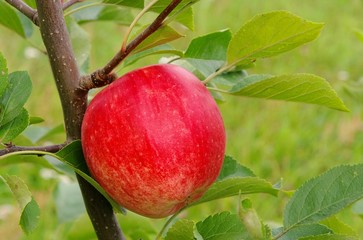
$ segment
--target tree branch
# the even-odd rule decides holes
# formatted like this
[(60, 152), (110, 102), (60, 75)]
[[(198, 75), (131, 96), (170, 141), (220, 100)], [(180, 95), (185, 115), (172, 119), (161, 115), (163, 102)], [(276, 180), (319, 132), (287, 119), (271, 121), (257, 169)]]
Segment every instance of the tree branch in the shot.
[[(81, 138), (81, 127), (83, 118), (87, 105), (87, 91), (79, 89), (80, 73), (76, 62), (63, 15), (63, 6), (60, 0), (47, 1), (41, 0), (36, 0), (39, 17), (40, 32), (49, 57), (52, 70), (55, 80), (61, 101), (67, 138), (67, 141), (72, 141)], [(125, 238), (119, 226), (111, 205), (98, 191), (83, 178), (77, 175), (77, 179), (82, 193), (86, 208), (98, 238), (104, 240), (123, 240)]]
[(163, 23), (166, 18), (178, 5), (183, 0), (173, 0), (158, 16), (149, 26), (127, 45), (125, 49), (121, 48), (121, 50), (102, 68), (97, 70), (88, 76), (82, 77), (80, 84), (80, 89), (87, 91), (93, 88), (100, 87), (104, 86), (110, 83), (110, 79), (115, 80), (114, 77), (110, 77), (111, 72), (141, 43), (148, 37), (163, 25)]
[(37, 11), (29, 6), (24, 2), (21, 0), (5, 0), (6, 2), (18, 10), (31, 20), (35, 25), (39, 26), (38, 16)]
[[(36, 10), (27, 5), (26, 3), (21, 0), (5, 0), (6, 2), (18, 10), (31, 20), (35, 25), (39, 26), (38, 14)], [(62, 9), (65, 10), (75, 4), (79, 2), (85, 1), (83, 0), (70, 0), (66, 2), (63, 5)]]
[(0, 156), (3, 156), (9, 153), (15, 152), (28, 151), (42, 151), (46, 152), (55, 153), (62, 149), (62, 148), (66, 146), (66, 143), (62, 144), (45, 146), (18, 146), (10, 144), (6, 144), (5, 147), (5, 149), (1, 149), (0, 152)]

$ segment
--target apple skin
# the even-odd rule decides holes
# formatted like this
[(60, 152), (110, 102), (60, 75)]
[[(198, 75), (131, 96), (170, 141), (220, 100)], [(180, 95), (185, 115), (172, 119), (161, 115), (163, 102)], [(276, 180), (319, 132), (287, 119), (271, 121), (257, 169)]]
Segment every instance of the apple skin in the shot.
[(141, 215), (152, 218), (162, 218), (172, 214), (201, 197), (218, 176), (221, 169), (224, 157), (226, 140), (224, 125), (220, 112), (213, 98), (200, 80), (191, 73), (178, 66), (166, 64), (159, 64), (138, 69), (128, 73), (115, 81), (96, 95), (89, 105), (85, 114), (82, 126), (82, 145), (87, 164), (92, 175), (112, 198), (122, 206)]

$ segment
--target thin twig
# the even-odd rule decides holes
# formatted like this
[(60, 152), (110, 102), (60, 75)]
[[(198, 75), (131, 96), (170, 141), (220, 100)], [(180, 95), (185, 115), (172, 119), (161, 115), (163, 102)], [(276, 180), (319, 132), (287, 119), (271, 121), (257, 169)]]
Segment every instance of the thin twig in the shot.
[(130, 34), (131, 34), (131, 32), (135, 26), (136, 24), (141, 18), (158, 0), (154, 0), (151, 2), (138, 14), (130, 25), (124, 37), (123, 43), (122, 44), (121, 51), (125, 51), (126, 49), (127, 42)]
[(79, 2), (81, 2), (84, 0), (70, 0), (66, 2), (63, 4), (63, 11), (75, 4)]
[(20, 0), (5, 0), (6, 2), (18, 10), (31, 20), (35, 25), (39, 26), (38, 16), (37, 11), (29, 6), (24, 2)]
[[(18, 10), (31, 20), (35, 25), (39, 26), (39, 22), (37, 10), (34, 9), (29, 6), (24, 2), (20, 0), (5, 0), (6, 2)], [(63, 11), (75, 4), (79, 2), (85, 1), (83, 0), (69, 0), (63, 4)]]
[(103, 68), (97, 70), (89, 76), (83, 77), (80, 83), (80, 88), (83, 90), (89, 90), (93, 88), (107, 85), (110, 82), (106, 79), (110, 79), (109, 75), (132, 51), (141, 43), (164, 24), (164, 21), (167, 17), (178, 5), (183, 0), (173, 0), (158, 16), (149, 26), (134, 39), (128, 44), (124, 50), (121, 49)]
[(235, 63), (231, 63), (233, 64), (227, 64), (220, 68), (215, 72), (211, 74), (205, 79), (201, 82), (205, 85), (207, 85), (207, 83), (209, 83), (212, 79), (226, 71), (231, 68), (235, 66)]
[(163, 238), (162, 237), (165, 231), (173, 221), (185, 208), (185, 207), (179, 210), (170, 217), (165, 223), (162, 228), (159, 232), (155, 239), (155, 240), (159, 240)]
[(40, 151), (53, 153), (57, 152), (67, 145), (64, 143), (62, 144), (53, 145), (45, 146), (18, 146), (10, 144), (6, 144), (5, 146), (6, 146), (5, 148), (0, 150), (0, 156), (3, 156), (9, 153), (15, 152), (28, 151)]

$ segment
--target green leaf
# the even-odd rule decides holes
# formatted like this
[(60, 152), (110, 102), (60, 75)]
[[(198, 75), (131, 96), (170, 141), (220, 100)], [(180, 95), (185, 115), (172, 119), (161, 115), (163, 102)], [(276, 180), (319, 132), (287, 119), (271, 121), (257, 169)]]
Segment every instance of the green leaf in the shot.
[(185, 58), (181, 60), (187, 61), (192, 67), (193, 65), (193, 70), (190, 71), (195, 72), (197, 72), (197, 76), (202, 80), (206, 78), (208, 76), (213, 73), (217, 70), (222, 67), (225, 62), (220, 60), (207, 60), (191, 58)]
[(29, 117), (29, 125), (31, 125), (41, 123), (45, 121), (43, 118), (39, 117), (38, 117), (33, 116)]
[(186, 219), (180, 219), (169, 229), (165, 238), (165, 240), (175, 240), (179, 239), (188, 240), (193, 240), (195, 239), (194, 234), (194, 229), (195, 225), (194, 221)]
[(22, 214), (21, 213), (20, 223), (19, 223), (26, 234), (31, 233), (35, 229), (38, 224), (40, 213), (39, 207), (33, 198), (27, 186), (22, 179), (16, 176), (7, 176), (1, 177), (0, 175), (0, 179), (4, 181), (8, 186), (12, 192), (20, 207)]
[[(206, 77), (201, 73), (199, 69), (198, 69), (189, 62), (188, 59), (180, 58), (176, 58), (178, 59), (172, 59), (172, 64), (174, 64), (180, 66), (194, 74), (197, 77), (202, 80), (203, 79)], [(210, 61), (208, 60), (199, 60), (202, 61)], [(199, 59), (194, 59), (197, 60)]]
[(1, 176), (0, 174), (0, 179), (4, 181), (3, 182), (7, 184), (7, 185), (10, 189), (19, 205), (20, 209), (23, 210), (26, 206), (32, 199), (32, 195), (24, 181), (17, 176)]
[(236, 84), (233, 84), (231, 90), (230, 88), (229, 92), (236, 95), (239, 95), (239, 92), (244, 90), (246, 87), (253, 86), (253, 84), (255, 84), (263, 81), (267, 79), (269, 79), (275, 77), (269, 74), (254, 74), (252, 75), (244, 76), (243, 78), (238, 81), (236, 81)]
[[(169, 14), (168, 18), (175, 19), (175, 20), (191, 30), (195, 29), (194, 28), (194, 19), (193, 12), (190, 6), (191, 6), (200, 0), (182, 0), (176, 8)], [(149, 11), (152, 11), (157, 13), (161, 13), (171, 2), (170, 0), (159, 0), (151, 7)]]
[(272, 184), (263, 179), (256, 177), (252, 171), (246, 167), (242, 166), (235, 160), (232, 157), (226, 156), (223, 164), (222, 169), (217, 180), (198, 201), (194, 202), (189, 206), (193, 206), (201, 203), (223, 198), (234, 196), (242, 194), (261, 193), (268, 193), (277, 196), (278, 190)]
[(243, 239), (248, 240), (252, 240), (248, 234), (245, 227), (239, 219), (238, 215), (227, 212), (223, 212), (214, 215), (207, 218), (203, 221), (196, 223), (196, 227), (199, 233), (203, 238), (203, 240), (238, 240)]
[(223, 73), (213, 78), (211, 82), (219, 86), (224, 86), (229, 87), (229, 89), (234, 86), (238, 83), (240, 82), (244, 82), (248, 75), (246, 71), (242, 70), (238, 70), (240, 71), (232, 71)]
[(228, 64), (247, 64), (252, 62), (258, 58), (262, 58), (271, 57), (290, 50), (315, 39), (319, 34), (324, 24), (311, 22), (294, 15), (285, 11), (277, 11), (258, 15), (256, 16), (246, 23), (242, 27), (233, 37), (228, 48)]
[(194, 12), (192, 7), (187, 7), (184, 9), (175, 16), (175, 21), (183, 25), (189, 29), (193, 31), (194, 29)]
[(248, 168), (239, 164), (236, 160), (229, 156), (225, 156), (222, 168), (217, 180), (217, 181), (221, 181), (221, 180), (233, 177), (255, 177), (256, 175)]
[[(71, 18), (67, 18), (67, 24), (68, 32), (69, 32), (76, 60), (79, 67), (83, 66), (88, 60), (90, 55), (91, 47), (90, 38), (87, 32), (81, 27)], [(62, 61), (67, 61), (64, 56), (59, 56), (64, 60)], [(87, 72), (87, 69), (83, 69), (86, 70)]]
[(60, 223), (68, 222), (75, 219), (85, 212), (85, 208), (83, 198), (77, 182), (68, 182), (60, 181), (57, 185), (56, 190), (55, 188), (54, 194), (55, 204), (57, 212), (57, 216)]
[[(131, 9), (116, 6), (112, 5), (98, 5), (90, 7), (86, 7), (71, 14), (73, 19), (80, 24), (89, 22), (94, 21), (111, 21), (116, 22), (123, 25), (130, 25), (134, 18), (132, 14)], [(86, 6), (94, 3), (85, 2), (81, 5)]]
[(33, 27), (31, 21), (27, 18), (21, 13), (16, 10), (7, 3), (4, 1), (0, 1), (0, 24), (6, 27), (15, 32), (19, 35), (24, 38), (27, 38), (31, 36), (33, 31)]
[(353, 236), (342, 235), (334, 234), (322, 234), (320, 235), (315, 236), (311, 236), (300, 238), (298, 239), (300, 240), (358, 240), (358, 238)]
[(6, 90), (0, 99), (0, 127), (9, 122), (19, 115), (22, 110), (23, 112), (23, 106), (27, 100), (31, 93), (32, 85), (30, 78), (27, 72), (14, 72), (9, 75), (9, 84)]
[(233, 196), (236, 196), (240, 194), (265, 193), (267, 193), (272, 195), (277, 196), (278, 190), (272, 186), (272, 184), (263, 179), (256, 177), (229, 177), (231, 178), (226, 178), (216, 182), (212, 185), (202, 197), (202, 198), (195, 202), (189, 206), (193, 206), (201, 203)]
[(11, 121), (0, 127), (0, 142), (4, 143), (9, 142), (19, 135), (20, 134), (28, 127), (29, 123), (29, 116), (27, 111), (23, 108), (22, 107), (22, 111), (13, 119)]
[(227, 49), (232, 36), (232, 35), (229, 29), (217, 32), (215, 32), (202, 36), (198, 37), (192, 40), (187, 49), (185, 53), (185, 58), (191, 58), (209, 60), (220, 60), (225, 61), (227, 54)]
[(336, 234), (346, 235), (353, 236), (357, 237), (357, 233), (348, 225), (341, 221), (335, 216), (332, 216), (328, 218), (321, 221), (321, 225), (322, 224), (326, 226), (330, 229)]
[(229, 90), (229, 94), (251, 97), (273, 99), (316, 104), (343, 111), (349, 111), (342, 101), (337, 95), (336, 93), (326, 80), (315, 75), (301, 73), (299, 74), (284, 75), (273, 77), (268, 76), (270, 75), (253, 75), (246, 77), (243, 81), (238, 83)]
[(284, 213), (284, 231), (288, 231), (290, 229), (302, 224), (316, 223), (335, 214), (356, 201), (363, 197), (363, 185), (361, 184), (363, 180), (363, 164), (357, 165), (345, 165), (336, 167), (331, 169), (319, 176), (308, 181), (299, 188), (297, 190), (286, 206)]
[[(0, 51), (0, 100), (8, 85), (8, 74), (7, 63), (5, 58), (2, 54)], [(1, 111), (1, 107), (0, 109)]]
[(120, 212), (125, 214), (125, 210), (109, 196), (106, 192), (89, 174), (89, 172), (83, 156), (83, 153), (81, 143), (78, 139), (65, 147), (60, 151), (55, 154), (49, 152), (39, 151), (30, 151), (32, 150), (27, 151), (15, 152), (7, 154), (3, 156), (0, 156), (0, 160), (13, 156), (26, 154), (39, 155), (46, 155), (55, 158), (59, 160), (70, 167), (78, 174), (82, 177), (101, 193), (110, 203), (113, 207), (115, 211)]
[(26, 205), (22, 212), (19, 223), (25, 233), (28, 234), (32, 233), (33, 231), (38, 225), (39, 220), (40, 216), (40, 209), (38, 205), (34, 199), (32, 198), (30, 202)]
[(115, 4), (123, 6), (131, 7), (136, 8), (144, 8), (144, 0), (103, 0), (104, 3)]
[[(211, 33), (206, 35), (193, 39), (185, 52), (183, 61), (187, 61), (189, 66), (188, 69), (194, 73), (202, 80), (214, 73), (224, 65), (226, 61), (227, 55), (227, 49), (231, 39), (232, 35), (229, 29)], [(178, 60), (176, 63), (181, 65), (186, 64)], [(224, 77), (230, 77), (231, 75), (225, 74)], [(223, 79), (220, 76), (219, 79)], [(221, 98), (217, 96), (219, 99)]]
[(76, 169), (86, 174), (89, 174), (89, 171), (83, 156), (82, 146), (80, 141), (74, 141), (56, 153), (57, 158), (62, 161), (66, 163)]
[(330, 229), (323, 225), (319, 224), (308, 224), (306, 225), (300, 225), (293, 228), (286, 232), (285, 231), (281, 231), (283, 229), (280, 229), (280, 232), (277, 236), (274, 237), (274, 239), (285, 240), (299, 239), (304, 237), (325, 234), (331, 234), (332, 232)]
[[(156, 31), (148, 37), (140, 44), (135, 48), (132, 53), (135, 53), (140, 52), (153, 47), (164, 44), (182, 37), (184, 36), (182, 35), (175, 30), (169, 26), (162, 26)], [(141, 30), (144, 29), (143, 27)]]

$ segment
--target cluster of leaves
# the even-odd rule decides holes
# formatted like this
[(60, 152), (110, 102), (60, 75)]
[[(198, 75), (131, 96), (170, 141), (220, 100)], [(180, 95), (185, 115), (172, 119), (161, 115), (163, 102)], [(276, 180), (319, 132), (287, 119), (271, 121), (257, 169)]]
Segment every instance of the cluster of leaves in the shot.
[[(167, 43), (184, 36), (175, 29), (180, 29), (179, 24), (193, 31), (194, 27), (193, 10), (190, 6), (198, 0), (183, 0), (179, 5), (169, 16), (167, 22), (154, 33), (143, 41), (122, 64), (123, 67), (133, 64), (138, 60), (153, 54), (172, 55), (168, 61), (182, 66), (190, 70), (207, 83), (213, 94), (217, 100), (223, 100), (220, 92), (237, 96), (243, 96), (284, 100), (318, 104), (344, 111), (348, 111), (331, 87), (323, 78), (310, 74), (296, 74), (277, 76), (273, 76), (269, 74), (261, 74), (248, 76), (243, 70), (252, 66), (257, 59), (272, 57), (293, 49), (315, 39), (321, 31), (323, 24), (311, 22), (284, 11), (280, 11), (258, 15), (246, 23), (235, 33), (227, 30), (211, 33), (193, 40), (185, 51), (177, 49)], [(65, 12), (67, 22), (77, 60), (83, 71), (87, 71), (90, 48), (90, 40), (87, 34), (80, 25), (94, 21), (111, 21), (130, 26), (134, 19), (131, 8), (142, 9), (146, 6), (143, 0), (132, 1), (122, 0), (94, 0), (77, 4)], [(15, 18), (11, 23), (4, 18), (0, 19), (0, 23), (14, 31), (24, 38), (30, 38), (33, 32), (33, 26), (29, 20), (5, 3), (0, 2), (0, 15)], [(159, 0), (147, 11), (156, 13), (160, 13), (171, 1)], [(148, 26), (140, 25), (135, 35)], [(29, 6), (35, 6), (34, 0), (28, 0)]]
[[(335, 214), (353, 203), (363, 197), (363, 189), (360, 183), (363, 175), (363, 164), (351, 166), (340, 166), (331, 169), (319, 176), (308, 181), (295, 191), (284, 210), (283, 223), (281, 227), (273, 228), (265, 224), (260, 220), (249, 199), (243, 199), (237, 213), (223, 212), (216, 214), (196, 223), (192, 220), (184, 219), (177, 220), (167, 233), (164, 239), (252, 239), (282, 239), (286, 240), (293, 239), (310, 240), (321, 239), (339, 239), (343, 240), (352, 239), (358, 239), (357, 234), (349, 227), (336, 218)], [(242, 187), (239, 194), (244, 195), (251, 192), (244, 191), (248, 186), (252, 186), (253, 191), (268, 193), (275, 195), (278, 191), (282, 191), (275, 188), (271, 185), (262, 187), (262, 182), (255, 182), (256, 178), (251, 171), (236, 163), (233, 159), (226, 157), (225, 162), (220, 176), (216, 182), (201, 200), (196, 203), (202, 202), (211, 194), (215, 194), (216, 187), (224, 181), (230, 180), (229, 186)], [(245, 183), (238, 186), (237, 181), (245, 181)], [(229, 187), (224, 192), (228, 192), (234, 187)], [(237, 192), (231, 191), (234, 196)], [(253, 182), (247, 183), (254, 178)], [(226, 193), (224, 197), (230, 195)]]
[(0, 142), (6, 143), (10, 141), (24, 131), (26, 127), (30, 124), (38, 121), (38, 118), (30, 118), (27, 110), (23, 107), (31, 93), (32, 85), (29, 75), (25, 72), (15, 72), (8, 74), (5, 58), (0, 54), (0, 123)]
[[(363, 188), (361, 184), (363, 173), (363, 164), (351, 166), (347, 165), (334, 168), (307, 182), (295, 191), (285, 208), (282, 227), (273, 228), (265, 224), (260, 220), (249, 199), (243, 199), (240, 207), (236, 213), (224, 211), (197, 222), (184, 218), (176, 220), (166, 233), (160, 232), (164, 240), (181, 239), (305, 239), (358, 239), (357, 234), (349, 227), (337, 219), (334, 215), (363, 197)], [(244, 196), (255, 193), (266, 193), (276, 197), (279, 191), (282, 195), (284, 191), (267, 181), (258, 177), (249, 169), (241, 165), (231, 157), (226, 156), (221, 173), (216, 181), (202, 198), (188, 206), (184, 210), (195, 205), (232, 196)], [(7, 183), (23, 210), (20, 224), (26, 232), (30, 232), (36, 225), (39, 215), (39, 210), (26, 185), (22, 180), (15, 176), (7, 176), (2, 179)], [(38, 151), (32, 153), (52, 156), (70, 167), (88, 181), (113, 203), (116, 211), (121, 212), (125, 211), (112, 200), (88, 174), (85, 166), (80, 165), (79, 160), (83, 158), (80, 148), (80, 141), (75, 141), (56, 154)], [(60, 173), (60, 169), (48, 163), (48, 167)], [(66, 207), (72, 208), (72, 204), (78, 206), (79, 202), (74, 202)], [(75, 212), (71, 218), (77, 217), (80, 212)], [(174, 215), (171, 220), (178, 216)]]
[[(223, 101), (222, 93), (232, 95), (301, 102), (317, 104), (344, 111), (348, 110), (327, 81), (320, 77), (305, 73), (277, 76), (268, 74), (248, 75), (245, 69), (249, 68), (259, 59), (275, 56), (302, 45), (316, 38), (324, 25), (310, 22), (284, 11), (279, 11), (258, 15), (243, 25), (236, 33), (226, 30), (215, 32), (193, 39), (185, 51), (174, 48), (169, 42), (184, 36), (177, 31), (181, 25), (188, 29), (193, 30), (193, 14), (191, 6), (196, 0), (184, 0), (170, 15), (165, 24), (133, 50), (130, 56), (123, 61), (122, 66), (128, 66), (145, 57), (155, 54), (169, 55), (161, 61), (180, 65), (190, 70), (204, 82), (217, 100)], [(283, 191), (267, 181), (258, 177), (249, 169), (239, 164), (230, 157), (226, 157), (219, 177), (203, 197), (185, 208), (219, 199), (234, 196), (244, 197), (236, 213), (221, 212), (198, 222), (186, 219), (177, 219), (169, 229), (167, 225), (178, 217), (171, 216), (158, 237), (166, 240), (177, 239), (342, 239), (358, 239), (354, 232), (333, 215), (363, 197), (363, 188), (361, 184), (363, 173), (363, 165), (337, 167), (307, 182), (295, 192), (286, 206), (281, 227), (271, 227), (262, 222), (245, 195), (256, 193), (266, 193), (274, 196)], [(90, 43), (86, 33), (80, 25), (94, 21), (111, 21), (126, 25), (132, 24), (134, 17), (131, 9), (141, 9), (145, 7), (143, 0), (95, 0), (81, 2), (66, 10), (65, 15), (78, 63), (84, 72), (88, 71)], [(8, 74), (5, 59), (0, 55), (0, 141), (7, 144), (20, 134), (32, 122), (41, 120), (37, 118), (32, 119), (23, 107), (31, 91), (31, 80), (25, 71)], [(115, 203), (89, 174), (83, 158), (80, 141), (75, 141), (55, 154), (42, 151), (25, 151), (7, 154), (0, 158), (0, 162), (21, 154), (49, 156), (53, 159), (38, 157), (34, 162), (59, 173), (73, 176), (69, 168), (83, 177), (108, 199), (117, 212), (126, 212), (123, 208)], [(22, 211), (20, 224), (27, 234), (35, 228), (39, 215), (39, 210), (25, 183), (16, 176), (5, 176), (1, 178), (9, 187), (18, 201)], [(0, 5), (0, 23), (27, 39), (33, 35), (33, 26), (28, 19), (1, 0)], [(167, 0), (159, 0), (148, 10), (158, 14), (171, 2)], [(80, 212), (76, 211), (63, 218), (74, 219)], [(26, 0), (30, 6), (35, 6), (34, 0)], [(64, 165), (54, 164), (54, 159), (58, 160)], [(63, 204), (57, 204), (59, 208), (64, 208)], [(139, 25), (139, 31), (146, 27)], [(71, 208), (72, 202), (65, 207)], [(58, 188), (60, 196), (62, 191)]]

